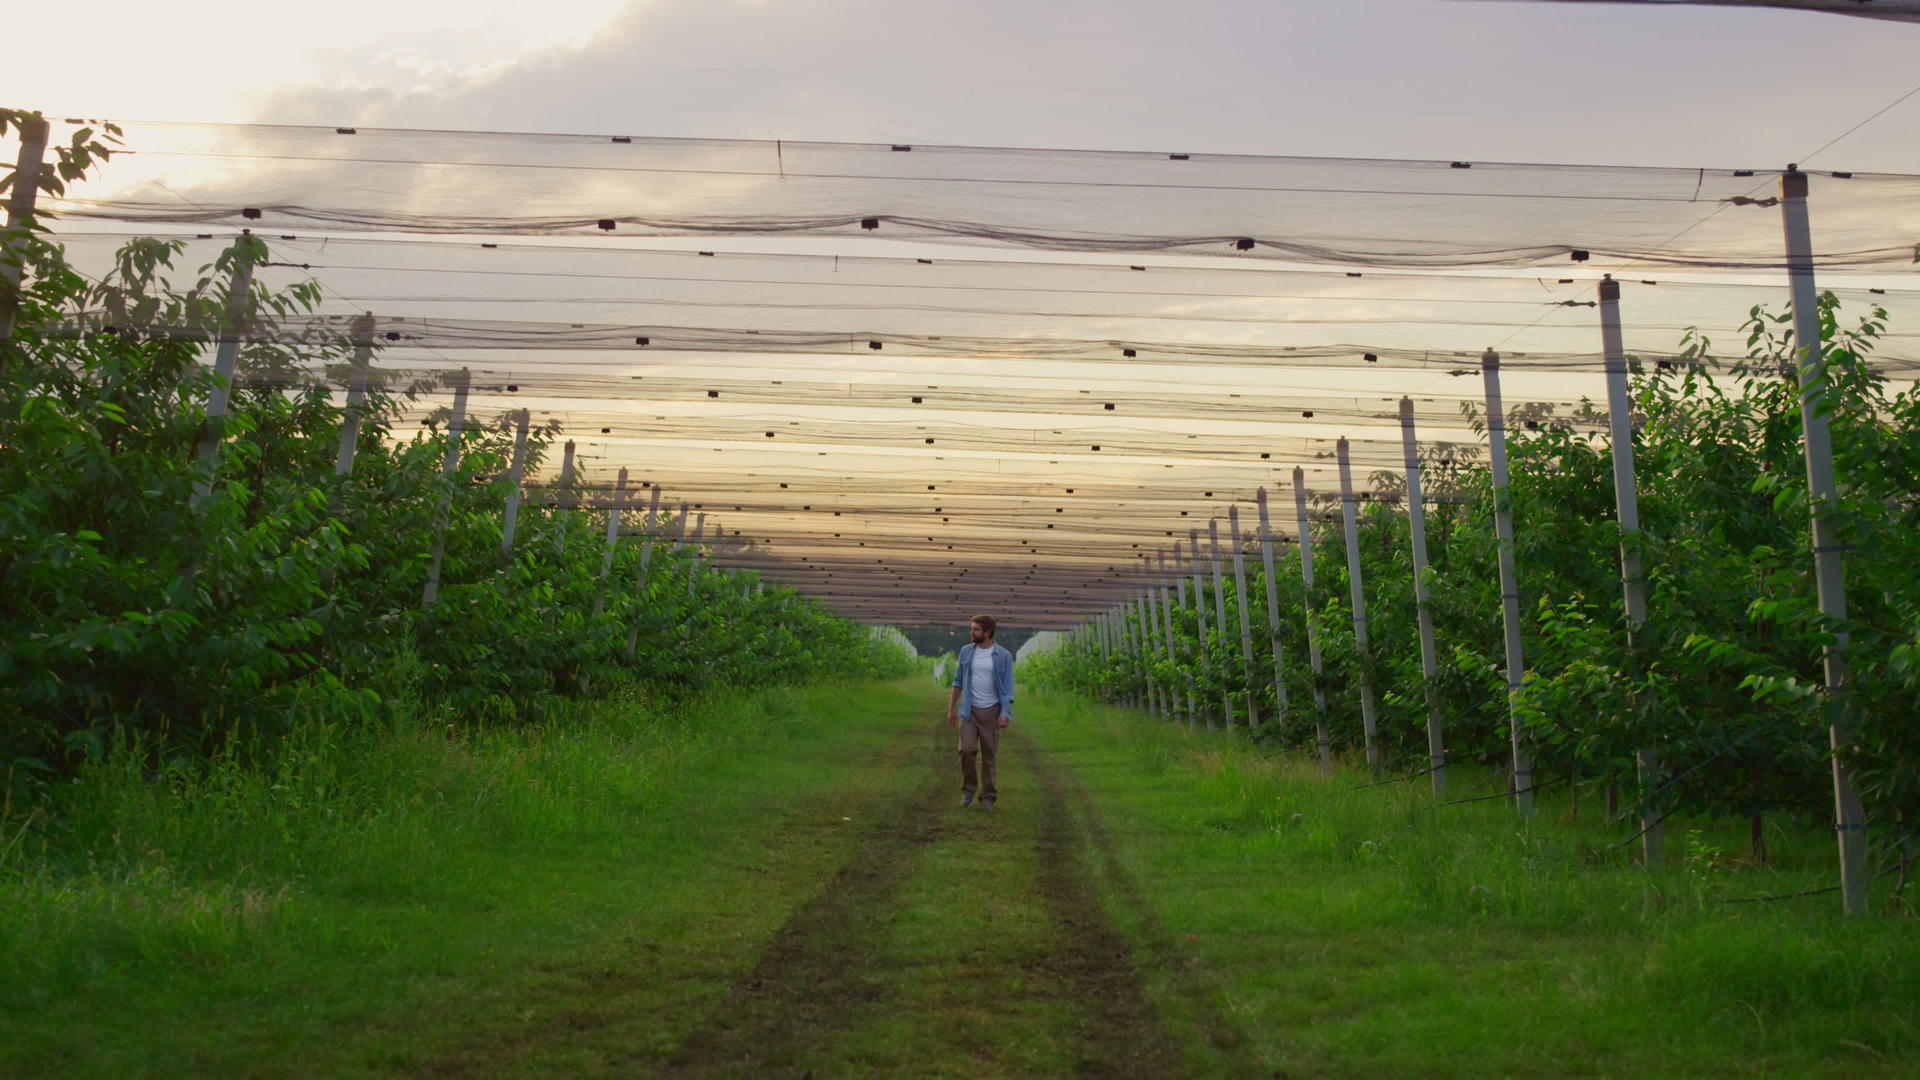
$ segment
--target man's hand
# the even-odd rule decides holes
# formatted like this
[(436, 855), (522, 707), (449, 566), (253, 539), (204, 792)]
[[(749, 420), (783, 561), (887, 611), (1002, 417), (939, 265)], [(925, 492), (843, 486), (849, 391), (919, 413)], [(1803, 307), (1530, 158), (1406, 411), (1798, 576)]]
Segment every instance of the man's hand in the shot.
[(1004, 728), (1010, 725), (1011, 721), (1011, 717), (1003, 713), (999, 718), (999, 727)]
[(949, 711), (946, 718), (949, 725), (953, 727), (957, 727), (959, 722), (957, 712)]

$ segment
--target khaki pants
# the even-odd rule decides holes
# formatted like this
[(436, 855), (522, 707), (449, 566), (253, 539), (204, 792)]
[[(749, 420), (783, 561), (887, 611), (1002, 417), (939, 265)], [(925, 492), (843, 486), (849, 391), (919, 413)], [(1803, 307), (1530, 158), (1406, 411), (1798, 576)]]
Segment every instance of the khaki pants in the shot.
[[(1000, 709), (997, 705), (970, 708), (959, 724), (959, 750), (964, 794), (977, 794), (981, 806), (992, 806), (997, 797), (997, 748), (1000, 731), (999, 721)], [(980, 758), (978, 776), (975, 767), (976, 752)]]

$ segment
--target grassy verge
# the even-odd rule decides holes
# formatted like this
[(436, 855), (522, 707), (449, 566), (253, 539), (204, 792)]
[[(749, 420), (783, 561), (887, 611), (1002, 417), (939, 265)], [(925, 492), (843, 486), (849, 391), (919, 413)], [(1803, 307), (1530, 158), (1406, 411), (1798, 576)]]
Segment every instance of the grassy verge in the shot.
[[(1830, 834), (1776, 830), (1771, 867), (1739, 866), (1718, 853), (1743, 849), (1745, 823), (1669, 823), (1669, 866), (1647, 873), (1613, 845), (1626, 834), (1597, 822), (1593, 805), (1571, 822), (1564, 796), (1543, 799), (1535, 825), (1522, 826), (1502, 800), (1437, 808), (1423, 782), (1360, 790), (1357, 770), (1323, 782), (1316, 765), (1064, 696), (1030, 695), (1025, 715), (1038, 740), (1077, 782), (1083, 807), (1102, 823), (1090, 848), (1104, 902), (1133, 941), (1154, 1002), (1185, 1037), (1191, 1072), (1207, 1075), (1227, 1067), (1204, 1025), (1186, 1020), (1202, 1000), (1237, 1023), (1263, 1063), (1283, 1076), (1904, 1077), (1920, 1072), (1920, 934), (1908, 916), (1842, 920), (1833, 895), (1749, 905), (1721, 901), (1831, 885), (1833, 853)], [(1454, 797), (1488, 791), (1495, 778), (1454, 769)]]
[(904, 782), (896, 752), (903, 723), (931, 717), (925, 685), (909, 683), (719, 695), (668, 712), (637, 701), (606, 702), (564, 722), (500, 731), (406, 730), (364, 735), (316, 728), (266, 772), (229, 766), (156, 784), (126, 765), (99, 770), (63, 792), (47, 818), (13, 824), (0, 844), (0, 1073), (83, 1076), (253, 1075), (546, 1074), (607, 1068), (621, 1056), (680, 1039), (726, 996), (729, 979), (860, 844), (851, 809)]

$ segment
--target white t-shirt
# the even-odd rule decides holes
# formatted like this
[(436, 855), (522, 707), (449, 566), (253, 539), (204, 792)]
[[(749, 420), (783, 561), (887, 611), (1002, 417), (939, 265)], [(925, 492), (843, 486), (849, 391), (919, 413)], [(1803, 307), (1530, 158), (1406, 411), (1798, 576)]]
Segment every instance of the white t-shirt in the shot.
[(986, 646), (976, 646), (969, 681), (971, 706), (976, 707), (996, 706), (999, 702), (993, 664), (994, 649)]

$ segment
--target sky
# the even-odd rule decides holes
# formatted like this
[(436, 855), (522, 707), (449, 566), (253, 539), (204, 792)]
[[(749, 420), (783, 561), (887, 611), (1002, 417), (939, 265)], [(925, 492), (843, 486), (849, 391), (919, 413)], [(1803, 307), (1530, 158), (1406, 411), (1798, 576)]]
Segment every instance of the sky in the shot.
[[(1180, 4), (1131, 0), (547, 0), (534, 4), (473, 0), (338, 0), (322, 5), (263, 5), (251, 0), (102, 0), (79, 8), (37, 4), (8, 16), (17, 39), (80, 46), (34, 49), (0, 63), (0, 101), (57, 114), (123, 119), (241, 121), (440, 128), (1343, 156), (1772, 168), (1799, 160), (1920, 84), (1913, 62), (1920, 26), (1802, 12), (1665, 5), (1579, 5), (1471, 0), (1196, 0)], [(1823, 168), (1920, 173), (1920, 94), (1813, 158)]]

